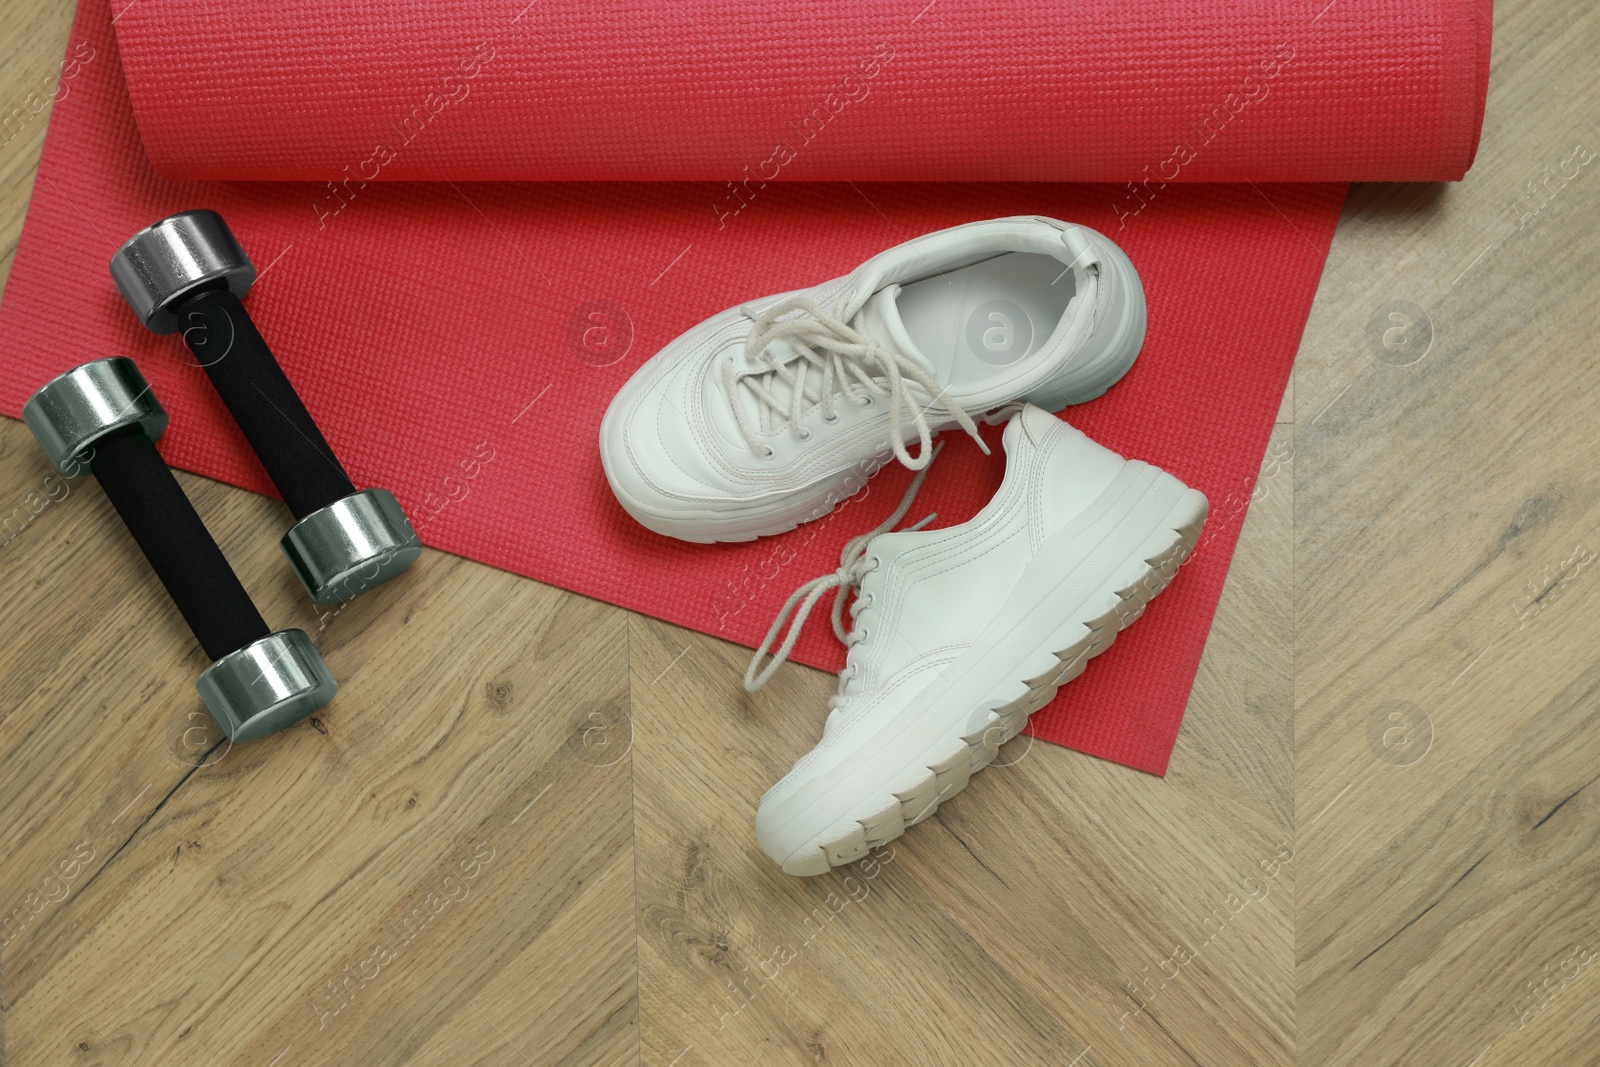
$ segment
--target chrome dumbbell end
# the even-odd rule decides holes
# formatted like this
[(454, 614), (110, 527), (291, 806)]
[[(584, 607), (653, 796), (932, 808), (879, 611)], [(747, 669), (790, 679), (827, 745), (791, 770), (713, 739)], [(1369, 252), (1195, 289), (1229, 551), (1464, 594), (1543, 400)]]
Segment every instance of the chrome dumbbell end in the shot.
[(52, 379), (37, 390), (23, 406), (23, 419), (57, 470), (70, 478), (88, 474), (95, 442), (126, 427), (137, 427), (151, 442), (161, 437), (169, 419), (134, 362), (126, 357), (108, 357), (80, 365)]
[(308, 636), (299, 629), (285, 629), (271, 634), (218, 659), (195, 681), (197, 691), (225, 734), (233, 741), (242, 742), (270, 734), (298, 722), (329, 702), (337, 692), (338, 684)]
[(285, 534), (279, 546), (315, 602), (334, 603), (349, 599), (407, 569), (420, 556), (422, 545), (396, 498), (387, 489), (369, 488), (345, 497), (304, 517)]
[(143, 325), (157, 334), (177, 333), (182, 326), (178, 309), (189, 295), (203, 289), (224, 287), (241, 299), (256, 281), (256, 268), (221, 216), (213, 211), (201, 209), (177, 213), (146, 227), (125, 241), (109, 261), (113, 281)]

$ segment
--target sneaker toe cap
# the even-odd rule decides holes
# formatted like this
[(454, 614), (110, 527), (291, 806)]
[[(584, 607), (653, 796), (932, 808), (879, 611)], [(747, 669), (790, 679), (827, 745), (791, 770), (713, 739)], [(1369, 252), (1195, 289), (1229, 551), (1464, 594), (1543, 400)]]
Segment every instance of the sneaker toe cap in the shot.
[(712, 431), (706, 410), (708, 364), (715, 354), (687, 335), (659, 353), (626, 382), (613, 399), (602, 421), (599, 441), (603, 468), (614, 490), (630, 511), (667, 515), (692, 511), (733, 495), (728, 488), (726, 472), (719, 471), (708, 452), (720, 445), (705, 438)]

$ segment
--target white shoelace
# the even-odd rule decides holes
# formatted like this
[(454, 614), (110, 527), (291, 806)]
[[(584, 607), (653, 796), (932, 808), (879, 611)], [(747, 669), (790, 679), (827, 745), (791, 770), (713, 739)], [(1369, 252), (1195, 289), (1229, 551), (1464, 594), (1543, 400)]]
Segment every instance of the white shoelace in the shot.
[[(768, 369), (741, 373), (730, 362), (724, 366), (724, 386), (739, 428), (752, 451), (769, 457), (772, 453), (741, 401), (740, 388), (748, 389), (762, 407), (763, 421), (770, 412), (783, 419), (783, 425), (803, 439), (811, 434), (800, 422), (813, 404), (820, 404), (825, 422), (835, 421), (834, 399), (841, 394), (858, 403), (870, 403), (872, 397), (888, 397), (891, 445), (898, 460), (912, 470), (923, 470), (930, 459), (931, 430), (924, 409), (907, 396), (906, 380), (917, 384), (933, 399), (928, 407), (941, 406), (976, 442), (985, 455), (989, 453), (973, 421), (918, 362), (884, 346), (804, 298), (795, 297), (754, 316), (745, 345), (748, 358)], [(917, 429), (920, 446), (917, 456), (911, 455), (900, 435), (908, 415)], [(774, 357), (769, 346), (781, 339), (792, 340), (798, 354), (786, 360)], [(772, 392), (774, 380), (784, 380), (791, 392), (787, 404)], [(820, 381), (813, 385), (813, 368), (820, 372)], [(782, 317), (796, 311), (805, 313), (788, 319)]]
[[(863, 639), (863, 632), (855, 629), (846, 631), (842, 622), (847, 593), (857, 589), (865, 575), (876, 568), (876, 561), (866, 556), (869, 541), (893, 529), (909, 509), (927, 473), (926, 463), (916, 473), (894, 512), (875, 528), (848, 541), (842, 550), (840, 567), (835, 571), (808, 581), (794, 591), (779, 611), (745, 673), (744, 684), (747, 691), (754, 692), (764, 686), (790, 654), (815, 604), (830, 589), (835, 591), (831, 617), (834, 633), (849, 649)], [(929, 514), (907, 530), (919, 529), (935, 518), (935, 514)], [(771, 648), (792, 614), (787, 631), (776, 651)], [(850, 605), (853, 619), (862, 605), (859, 599)], [(931, 452), (925, 452), (929, 462), (937, 454), (940, 446), (934, 446)], [(840, 696), (830, 699), (830, 708), (836, 706)], [(762, 659), (770, 655), (769, 661), (761, 667)]]

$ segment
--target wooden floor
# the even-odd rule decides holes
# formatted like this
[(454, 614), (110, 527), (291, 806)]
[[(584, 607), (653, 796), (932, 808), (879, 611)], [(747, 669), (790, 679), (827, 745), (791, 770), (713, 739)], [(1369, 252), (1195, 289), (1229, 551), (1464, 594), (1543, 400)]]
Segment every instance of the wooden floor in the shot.
[[(1161, 780), (1023, 737), (934, 818), (872, 857), (817, 880), (784, 877), (754, 847), (752, 817), (759, 795), (815, 740), (832, 677), (792, 666), (755, 700), (742, 695), (743, 649), (432, 551), (410, 576), (320, 618), (297, 591), (265, 529), (284, 524), (281, 504), (188, 475), (180, 477), (270, 620), (307, 629), (343, 672), (338, 714), (237, 750), (220, 744), (191, 687), (203, 658), (95, 485), (57, 483), (22, 425), (0, 419), (0, 512), (31, 516), (0, 552), (0, 823), (5, 859), (0, 875), (0, 1065), (648, 1064), (1448, 1065), (1494, 1067), (1600, 1064), (1600, 729), (1600, 342), (1596, 341), (1600, 10), (1582, 0), (1500, 0), (1487, 124), (1477, 166), (1460, 186), (1357, 186), (1344, 213), (1168, 776)], [(15, 0), (8, 7), (0, 101), (7, 110), (54, 70), (66, 44), (70, 4)], [(9, 267), (43, 138), (44, 114), (0, 149), (0, 234)]]

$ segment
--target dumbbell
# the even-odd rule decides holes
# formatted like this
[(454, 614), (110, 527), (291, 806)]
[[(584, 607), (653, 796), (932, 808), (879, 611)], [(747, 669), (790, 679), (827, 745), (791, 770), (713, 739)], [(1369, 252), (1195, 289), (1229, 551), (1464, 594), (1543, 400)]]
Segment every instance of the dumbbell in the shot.
[(420, 556), (421, 543), (392, 492), (376, 487), (358, 492), (240, 302), (256, 279), (256, 269), (220, 215), (205, 209), (172, 215), (138, 232), (121, 246), (110, 261), (110, 275), (140, 321), (158, 335), (180, 332), (226, 404), (297, 521), (279, 544), (313, 599), (321, 604), (342, 601), (405, 570)]
[(35, 392), (23, 407), (23, 418), (57, 470), (69, 478), (93, 472), (213, 664), (196, 679), (196, 690), (226, 735), (234, 741), (246, 741), (291, 726), (331, 700), (338, 686), (309, 637), (298, 628), (271, 632), (154, 445), (169, 421), (134, 362), (122, 356), (88, 362), (55, 378)]

